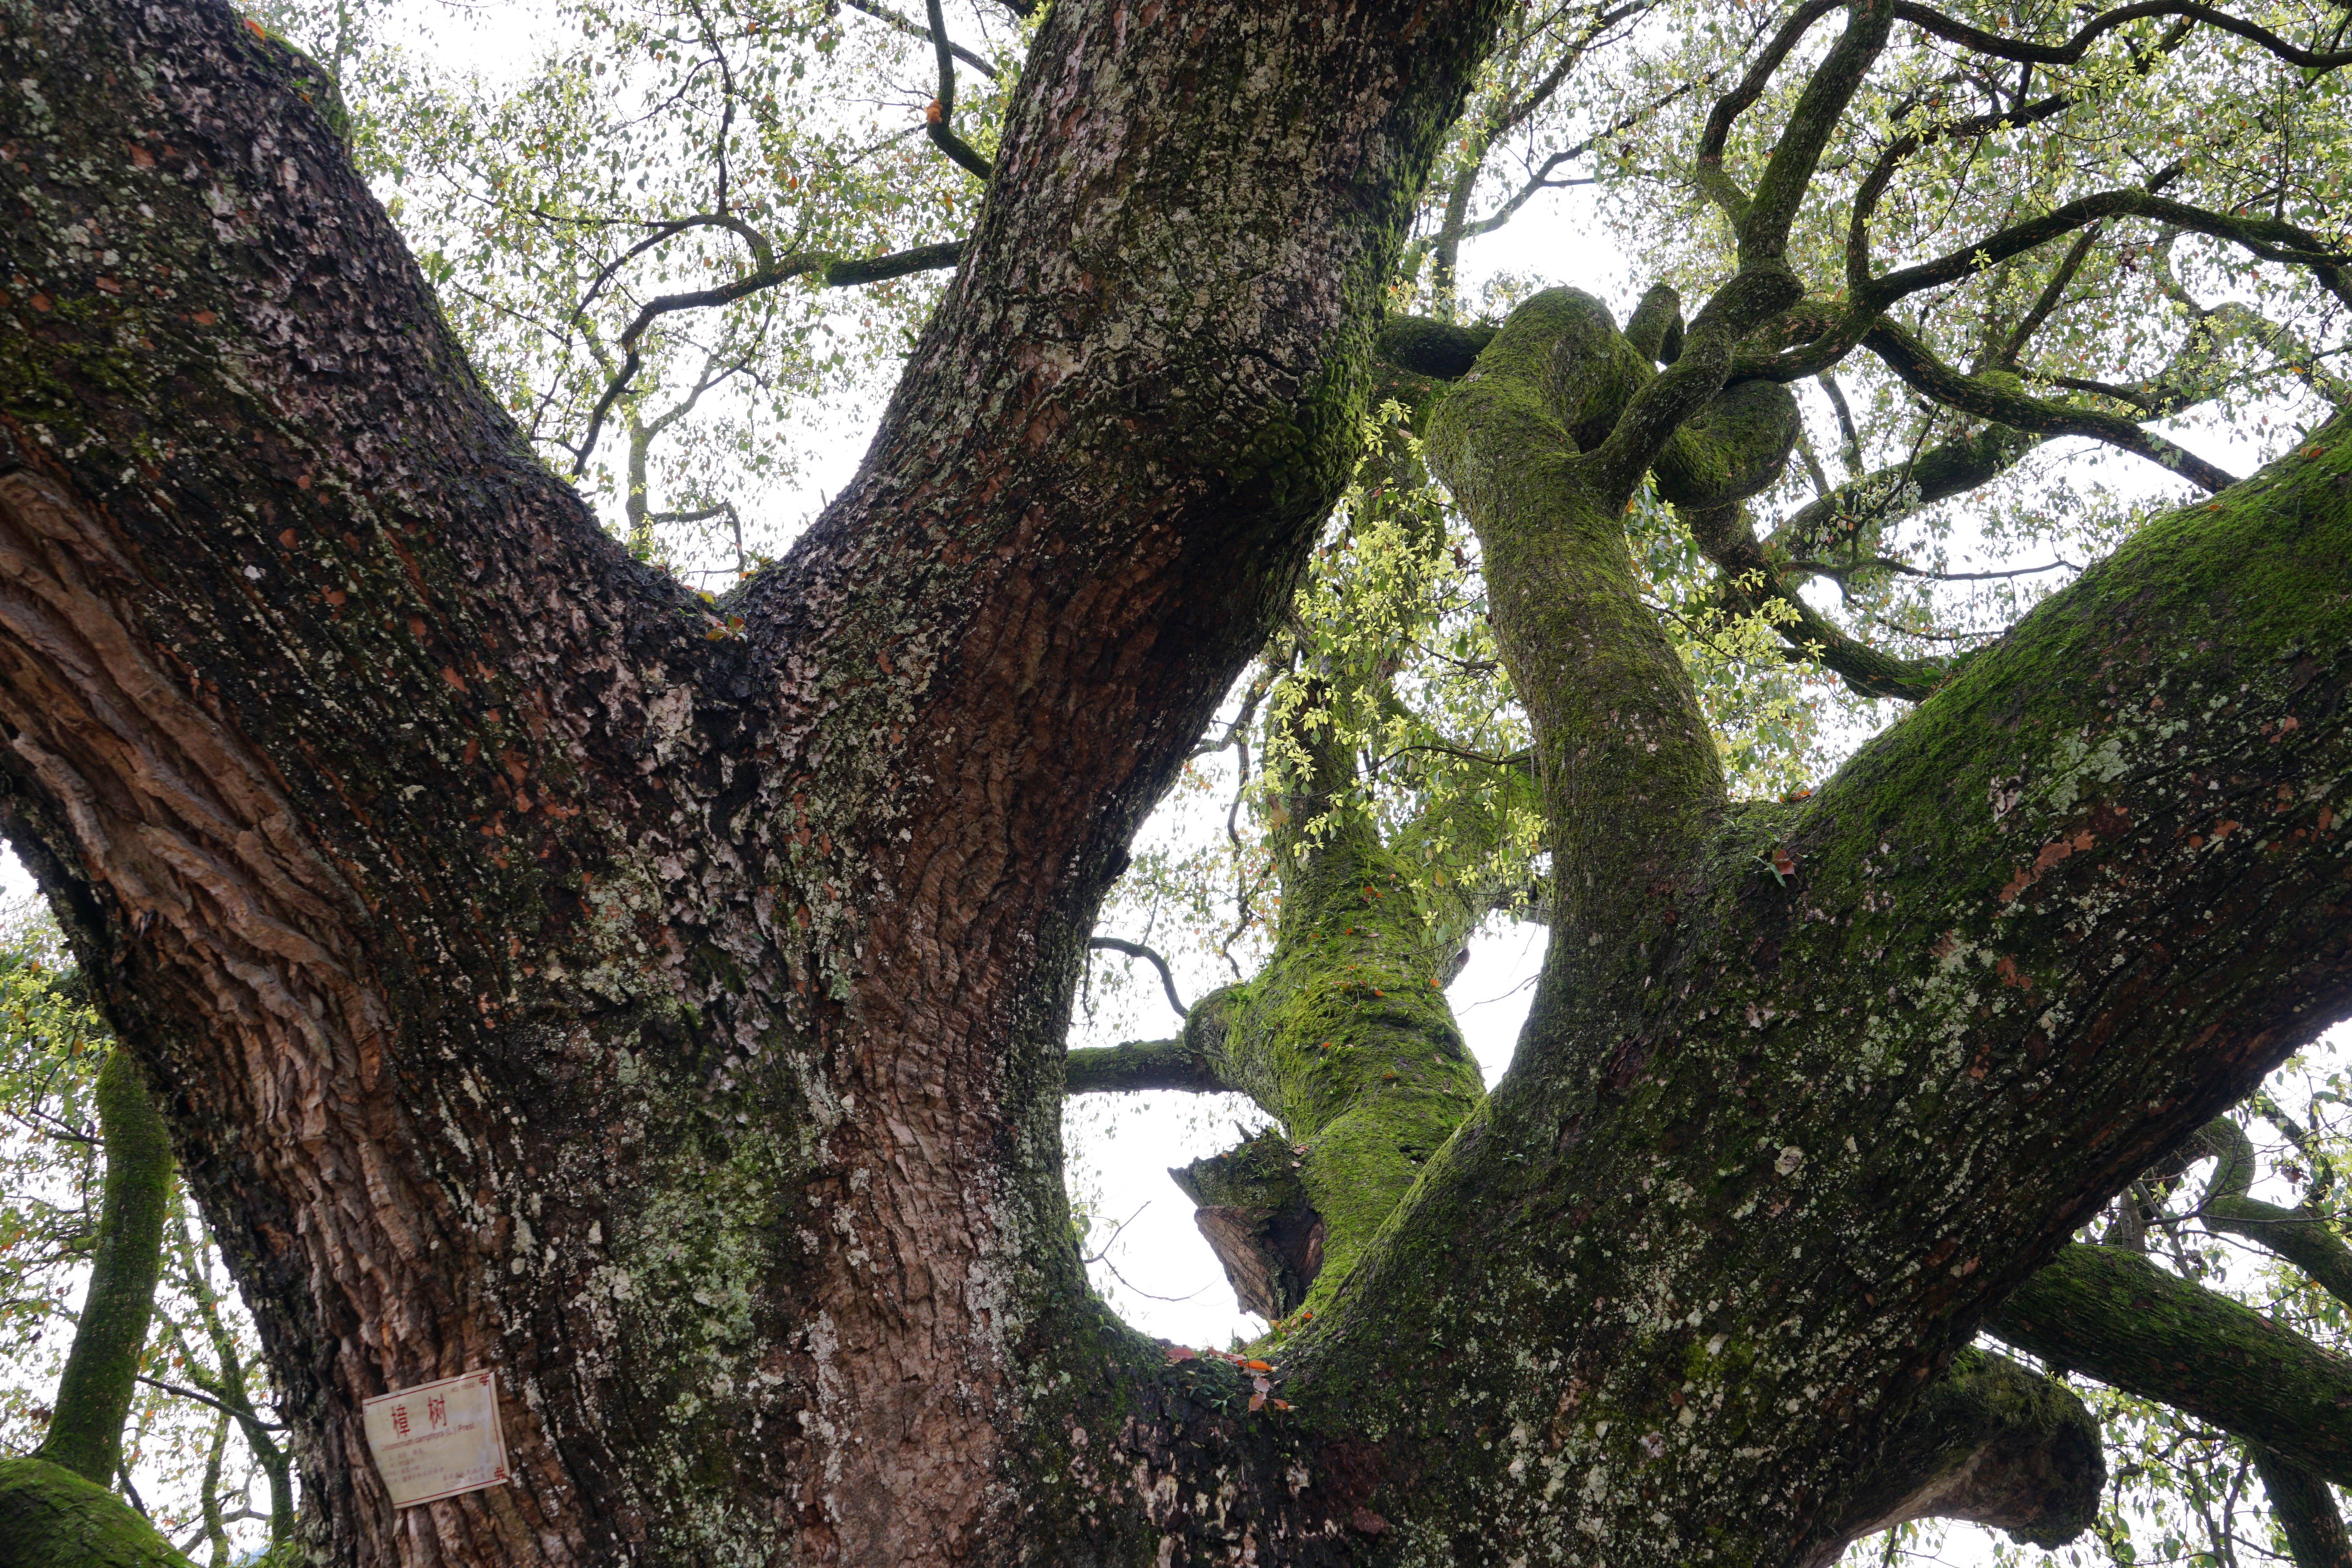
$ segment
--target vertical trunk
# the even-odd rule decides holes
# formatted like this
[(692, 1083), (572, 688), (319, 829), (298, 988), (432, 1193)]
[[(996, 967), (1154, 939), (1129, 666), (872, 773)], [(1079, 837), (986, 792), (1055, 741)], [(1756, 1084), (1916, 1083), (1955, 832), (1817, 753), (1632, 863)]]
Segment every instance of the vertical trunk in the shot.
[(100, 1218), (88, 1289), (60, 1382), (50, 1427), (37, 1455), (102, 1487), (111, 1487), (121, 1464), (122, 1432), (137, 1386), (160, 1272), (163, 1221), (170, 1201), (173, 1163), (166, 1131), (135, 1060), (119, 1049), (110, 1053), (99, 1077), (96, 1094), (105, 1165)]
[[(0, 707), (9, 820), (128, 1038), (148, 1041), (188, 1172), (254, 1303), (296, 1428), (314, 1550), (335, 1563), (1124, 1559), (1154, 1550), (1140, 1518), (1107, 1531), (1045, 1478), (1067, 1473), (1103, 1377), (1158, 1362), (1086, 1296), (1058, 1183), (1059, 1037), (1083, 933), (1130, 830), (1288, 593), (1310, 531), (1349, 471), (1372, 316), (1414, 193), (1495, 19), (1486, 0), (1306, 13), (1213, 5), (1173, 26), (1112, 0), (1058, 5), (1045, 23), (961, 274), (916, 353), (862, 475), (785, 563), (739, 595), (740, 637), (606, 540), (474, 385), (407, 258), (270, 47), (222, 7), (6, 3), (5, 184), (21, 265), (0, 318)], [(497, 1370), (515, 1484), (396, 1512), (361, 1438), (362, 1398), (476, 1366)]]

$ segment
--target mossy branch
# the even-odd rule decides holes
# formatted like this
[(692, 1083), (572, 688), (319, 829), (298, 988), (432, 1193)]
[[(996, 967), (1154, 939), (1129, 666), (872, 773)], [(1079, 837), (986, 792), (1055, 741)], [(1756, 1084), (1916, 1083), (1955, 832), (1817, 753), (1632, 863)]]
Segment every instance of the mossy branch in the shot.
[(2219, 1161), (2198, 1214), (2210, 1230), (2236, 1235), (2289, 1261), (2339, 1300), (2352, 1306), (2352, 1250), (2323, 1215), (2305, 1210), (2287, 1208), (2249, 1196), (2254, 1163), (2252, 1148), (2243, 1131), (2225, 1117), (2208, 1124), (2199, 1140)]
[(2021, 1542), (2048, 1549), (2071, 1541), (2095, 1519), (2105, 1473), (2098, 1422), (2069, 1389), (1997, 1353), (1966, 1346), (1923, 1394), (1846, 1503), (1846, 1523), (1810, 1560), (1825, 1565), (1851, 1541), (1911, 1520), (1933, 1516), (1997, 1526)]
[(2267, 1447), (2327, 1481), (2352, 1486), (2352, 1363), (2227, 1297), (2168, 1273), (2136, 1251), (2076, 1244), (2068, 1246), (1986, 1318), (1986, 1328), (2011, 1345), (2137, 1395), (2156, 1400)]
[(111, 1486), (121, 1462), (121, 1434), (135, 1390), (161, 1269), (163, 1233), (173, 1169), (168, 1136), (138, 1066), (119, 1048), (110, 1054), (97, 1080), (97, 1100), (106, 1165), (100, 1226), (87, 1294), (58, 1388), (54, 1416), (37, 1456), (103, 1487)]
[(1391, 365), (1416, 375), (1444, 381), (1459, 380), (1473, 368), (1481, 352), (1495, 339), (1498, 329), (1485, 325), (1462, 325), (1423, 317), (1390, 317), (1380, 325), (1375, 337), (1375, 353)]
[(1908, 384), (1935, 402), (2023, 432), (2045, 436), (2082, 436), (2139, 455), (2215, 494), (2238, 482), (2235, 477), (2126, 417), (2032, 396), (2018, 387), (2013, 377), (1995, 374), (1968, 375), (1947, 364), (1913, 334), (1882, 317), (1863, 336), (1863, 342)]
[(1724, 573), (1722, 591), (1725, 601), (1746, 613), (1753, 613), (1768, 600), (1785, 607), (1774, 626), (1793, 654), (1836, 672), (1861, 696), (1921, 701), (1951, 676), (1958, 664), (1950, 659), (1901, 659), (1853, 638), (1802, 600), (1769, 551), (1756, 540), (1741, 507), (1729, 505), (1685, 512), (1684, 519), (1702, 552)]
[(1969, 491), (2002, 474), (2051, 437), (1993, 424), (1936, 446), (1902, 461), (1853, 479), (1791, 513), (1763, 543), (1767, 552), (1782, 559), (1805, 559), (1851, 539), (1869, 525), (1896, 521), (1931, 504)]
[(1167, 1089), (1202, 1093), (1227, 1092), (1236, 1087), (1225, 1081), (1207, 1058), (1195, 1052), (1181, 1037), (1173, 1039), (1122, 1042), (1115, 1047), (1072, 1049), (1065, 1057), (1065, 1089), (1066, 1093), (1124, 1092)]
[(12, 1568), (194, 1568), (149, 1522), (113, 1492), (65, 1468), (37, 1458), (0, 1458), (0, 1561)]

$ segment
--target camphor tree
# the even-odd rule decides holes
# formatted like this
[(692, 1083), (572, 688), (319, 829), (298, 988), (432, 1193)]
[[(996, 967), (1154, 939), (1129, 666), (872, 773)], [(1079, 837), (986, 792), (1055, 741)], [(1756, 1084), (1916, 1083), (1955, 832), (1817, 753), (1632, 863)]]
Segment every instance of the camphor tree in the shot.
[[(2231, 342), (2117, 342), (2116, 364), (2032, 356), (2045, 330), (2096, 342), (2069, 290), (2169, 229), (2250, 259), (2287, 302), (2346, 296), (2330, 142), (2340, 17), (2247, 16), (2161, 0), (2091, 18), (1874, 0), (1779, 15), (1714, 82), (1649, 104), (1706, 110), (1681, 165), (1724, 214), (1702, 301), (1655, 289), (1622, 326), (1587, 294), (1538, 293), (1493, 332), (1402, 313), (1406, 233), (1507, 8), (1471, 1), (1335, 10), (1058, 4), (1039, 19), (992, 151), (961, 139), (944, 58), (932, 142), (988, 189), (856, 479), (783, 557), (711, 606), (611, 540), (476, 378), (398, 237), (354, 176), (318, 69), (222, 9), (10, 3), (0, 169), (9, 194), (0, 663), (9, 833), (42, 879), (255, 1309), (294, 1432), (311, 1549), (331, 1562), (1810, 1562), (1904, 1516), (1979, 1517), (2048, 1540), (2080, 1527), (2099, 1480), (2096, 1432), (2056, 1384), (1965, 1345), (1979, 1323), (2119, 1384), (2065, 1337), (2158, 1289), (2066, 1239), (2345, 1009), (2339, 829), (2352, 458), (2339, 414), (2239, 481), (2149, 427), (2179, 401), (2175, 363), (2229, 381)], [(1424, 458), (1475, 533), (1486, 619), (1528, 733), (1483, 817), (1454, 789), (1378, 816), (1345, 717), (1417, 699), (1417, 683), (1300, 637), (1270, 706), (1281, 912), (1266, 972), (1193, 1011), (1179, 1055), (1267, 1100), (1290, 1138), (1192, 1180), (1251, 1289), (1305, 1310), (1262, 1370), (1184, 1353), (1127, 1330), (1087, 1290), (1058, 1173), (1064, 1033), (1086, 941), (1136, 826), (1288, 609), (1319, 525), (1357, 466), (1376, 352), (1423, 390)], [(2203, 487), (1965, 659), (1876, 646), (1795, 596), (1797, 573), (1842, 574), (1864, 606), (1891, 603), (1882, 531), (2053, 436), (2090, 436)], [(1687, 658), (1636, 575), (1668, 538), (1726, 574), (1690, 625), (1761, 627), (1907, 714), (1801, 801), (1734, 804)], [(1446, 927), (1502, 893), (1517, 794), (1542, 826), (1549, 956), (1511, 1072), (1483, 1099), (1436, 1001)], [(515, 1484), (396, 1513), (365, 1457), (361, 1399), (475, 1365), (498, 1369)], [(1911, 466), (1755, 531), (1800, 435), (1789, 386), (1869, 357), (1937, 413)], [(2337, 1363), (2259, 1328), (2221, 1411), (2296, 1474), (2343, 1477)], [(2276, 146), (2153, 164), (2141, 99), (2174, 79), (2256, 81)], [(1464, 850), (1485, 888), (1449, 910), (1412, 871), (1412, 835)], [(2257, 293), (2242, 353), (2331, 331)], [(1981, 226), (1933, 208), (1910, 178), (2014, 198)], [(1856, 467), (1907, 405), (1855, 419)]]

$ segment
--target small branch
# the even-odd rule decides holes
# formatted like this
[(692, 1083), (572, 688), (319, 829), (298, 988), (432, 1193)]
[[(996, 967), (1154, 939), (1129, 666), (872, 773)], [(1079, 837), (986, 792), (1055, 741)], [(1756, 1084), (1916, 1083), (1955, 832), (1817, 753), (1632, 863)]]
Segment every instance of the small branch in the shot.
[(286, 1430), (284, 1424), (263, 1421), (253, 1410), (236, 1408), (197, 1391), (139, 1373), (137, 1381), (169, 1394), (205, 1405), (245, 1425), (259, 1426), (266, 1430)]
[(1109, 1247), (1115, 1245), (1119, 1236), (1150, 1205), (1148, 1200), (1125, 1220), (1116, 1226), (1102, 1249), (1089, 1256), (1083, 1257), (1081, 1262), (1087, 1265), (1107, 1260)]
[(929, 27), (938, 63), (938, 90), (935, 100), (926, 110), (926, 133), (945, 155), (985, 183), (992, 177), (992, 169), (989, 163), (954, 133), (952, 124), (956, 85), (953, 47), (947, 35), (940, 0), (927, 0)]
[[(850, 7), (884, 22), (895, 29), (925, 42), (933, 42), (933, 36), (928, 28), (871, 0), (844, 0)], [(1000, 79), (999, 71), (982, 57), (961, 46), (950, 43), (949, 47), (955, 57), (992, 80)]]
[(2076, 64), (2096, 38), (2137, 19), (2158, 16), (2184, 17), (2243, 37), (2294, 65), (2309, 69), (2328, 70), (2352, 64), (2352, 51), (2339, 50), (2325, 52), (2304, 49), (2254, 24), (2209, 6), (2179, 0), (2145, 0), (2096, 16), (2063, 45), (2043, 45), (2006, 38), (1979, 29), (1909, 0), (1896, 0), (1894, 15), (1930, 34), (1979, 53), (2011, 60), (2043, 65)]
[(1788, 570), (1808, 572), (1840, 581), (1863, 571), (1880, 569), (1924, 580), (1953, 582), (2006, 580), (2063, 569), (2082, 570), (2077, 564), (2058, 559), (2045, 565), (2000, 571), (1951, 573), (1915, 567), (1894, 558), (1877, 557), (1842, 565), (1815, 561), (1791, 561)]
[[(728, 304), (798, 277), (818, 274), (826, 288), (856, 286), (955, 265), (961, 260), (964, 241), (956, 240), (868, 258), (841, 261), (818, 253), (791, 256), (722, 287), (659, 297), (645, 305), (620, 339), (625, 356), (593, 412), (586, 435), (578, 448), (572, 477), (576, 479), (583, 473), (608, 414), (643, 363), (636, 344), (643, 332), (660, 316), (682, 310)], [(654, 242), (650, 240), (634, 248), (631, 255)]]
[(1095, 951), (1110, 951), (1147, 962), (1158, 972), (1169, 1004), (1181, 1019), (1189, 1016), (1191, 1009), (1180, 997), (1168, 962), (1149, 946), (1117, 937), (1089, 937), (1087, 947)]
[(2027, 342), (2057, 308), (2103, 229), (2103, 223), (2095, 222), (2083, 229), (2042, 291), (1986, 367), (2014, 370)]
[(1106, 1258), (1103, 1264), (1119, 1282), (1123, 1286), (1137, 1294), (1152, 1300), (1173, 1303), (1190, 1301), (1211, 1287), (1205, 1285), (1182, 1297), (1165, 1296), (1144, 1290), (1129, 1280)]
[(1841, 434), (1841, 455), (1850, 480), (1859, 473), (1862, 461), (1862, 442), (1848, 403), (1834, 374), (1825, 369), (1815, 378), (1832, 406)]
[(1735, 223), (1745, 217), (1749, 199), (1721, 170), (1721, 162), (1730, 129), (1737, 118), (1758, 100), (1772, 76), (1812, 26), (1840, 6), (1839, 0), (1808, 0), (1790, 18), (1757, 58), (1745, 78), (1713, 105), (1696, 152), (1696, 163), (1707, 195), (1723, 205)]

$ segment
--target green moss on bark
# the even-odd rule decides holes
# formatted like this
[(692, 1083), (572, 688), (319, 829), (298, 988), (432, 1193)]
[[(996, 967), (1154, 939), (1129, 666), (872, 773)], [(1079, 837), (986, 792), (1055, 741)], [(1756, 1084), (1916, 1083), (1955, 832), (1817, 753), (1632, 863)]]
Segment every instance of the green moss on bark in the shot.
[(37, 1458), (0, 1458), (0, 1561), (12, 1568), (194, 1568), (148, 1522), (115, 1494), (65, 1468)]
[(161, 1268), (161, 1244), (173, 1171), (168, 1135), (137, 1064), (120, 1049), (111, 1052), (99, 1076), (96, 1096), (106, 1166), (98, 1239), (92, 1255), (90, 1280), (58, 1388), (54, 1416), (37, 1456), (103, 1487), (111, 1486), (121, 1461), (121, 1433), (134, 1393)]

